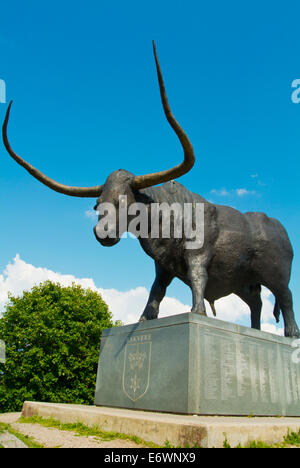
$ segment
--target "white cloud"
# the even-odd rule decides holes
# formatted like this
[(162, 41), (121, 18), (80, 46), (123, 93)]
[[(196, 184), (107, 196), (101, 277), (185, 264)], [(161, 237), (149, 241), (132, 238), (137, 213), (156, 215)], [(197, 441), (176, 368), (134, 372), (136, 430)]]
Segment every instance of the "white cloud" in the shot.
[(102, 296), (104, 300), (109, 306), (115, 320), (120, 320), (126, 324), (130, 323), (134, 323), (138, 321), (140, 316), (147, 301), (148, 297), (148, 292), (146, 288), (142, 287), (138, 287), (124, 292), (114, 289), (105, 289), (99, 288), (98, 290)]
[(98, 215), (96, 211), (94, 210), (86, 210), (84, 213), (86, 217), (87, 217), (94, 220), (95, 219), (96, 219)]
[(228, 196), (229, 194), (229, 192), (225, 189), (224, 188), (219, 190), (215, 189), (212, 189), (211, 192), (212, 193), (219, 196)]
[(250, 191), (244, 188), (239, 188), (241, 189), (236, 189), (235, 191), (236, 193), (239, 197), (247, 195), (255, 195), (256, 192), (254, 191)]
[(8, 292), (10, 292), (14, 295), (21, 295), (24, 290), (30, 290), (33, 286), (41, 283), (47, 280), (60, 283), (64, 286), (68, 286), (75, 282), (82, 285), (85, 288), (97, 289), (92, 279), (86, 278), (78, 279), (71, 275), (64, 275), (52, 271), (45, 268), (37, 267), (25, 262), (17, 254), (13, 262), (8, 264), (3, 272), (0, 276), (0, 310), (2, 309), (8, 298)]
[[(0, 311), (3, 310), (5, 304), (8, 299), (8, 291), (15, 295), (21, 295), (24, 290), (29, 290), (35, 285), (37, 285), (47, 280), (60, 283), (64, 286), (69, 286), (73, 283), (79, 284), (83, 287), (98, 291), (108, 305), (113, 315), (114, 320), (120, 320), (125, 324), (133, 323), (137, 322), (143, 310), (148, 299), (149, 292), (146, 288), (142, 286), (126, 291), (121, 291), (114, 289), (97, 288), (92, 278), (77, 278), (72, 275), (68, 275), (55, 272), (46, 268), (36, 267), (22, 260), (17, 254), (12, 263), (8, 264), (0, 276)], [(215, 302), (215, 306), (217, 313), (217, 318), (225, 321), (234, 322), (239, 322), (247, 320), (250, 324), (250, 312), (248, 306), (236, 296), (232, 294)], [(272, 295), (266, 288), (262, 288), (262, 299), (263, 303), (262, 322), (262, 329), (269, 332), (279, 334), (283, 334), (283, 330), (274, 325)], [(190, 311), (190, 305), (184, 304), (175, 298), (166, 296), (162, 302), (160, 308), (160, 317), (164, 317)], [(212, 312), (208, 303), (206, 303), (208, 316), (212, 316)]]
[(232, 195), (236, 195), (239, 197), (245, 196), (248, 195), (255, 195), (256, 193), (255, 191), (251, 191), (246, 189), (247, 188), (241, 188), (230, 190), (228, 190), (224, 188), (223, 188), (219, 190), (215, 189), (212, 189), (210, 193), (214, 194), (215, 195), (224, 197), (227, 196)]
[[(144, 287), (136, 287), (138, 288), (123, 292), (113, 289), (105, 289), (99, 288), (98, 290), (114, 315), (114, 319), (122, 320), (125, 323), (134, 323), (138, 321), (147, 302), (149, 294), (148, 290)], [(163, 300), (160, 306), (160, 312), (159, 317), (165, 317), (165, 316), (178, 314), (190, 311), (190, 306), (182, 304), (181, 302), (174, 298), (166, 296)]]

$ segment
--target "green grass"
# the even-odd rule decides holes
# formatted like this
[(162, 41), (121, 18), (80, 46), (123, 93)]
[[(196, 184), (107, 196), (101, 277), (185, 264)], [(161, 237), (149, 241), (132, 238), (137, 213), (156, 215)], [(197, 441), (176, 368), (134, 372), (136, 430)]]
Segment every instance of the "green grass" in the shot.
[(293, 446), (300, 447), (300, 429), (297, 433), (289, 431), (287, 435), (286, 435), (281, 443), (279, 443), (271, 445), (267, 444), (264, 442), (259, 440), (257, 441), (251, 441), (247, 443), (247, 444), (243, 446), (239, 445), (235, 447), (231, 447), (228, 442), (226, 438), (225, 439), (223, 445), (224, 448), (286, 448), (290, 446)]
[(79, 422), (75, 423), (62, 423), (59, 421), (52, 418), (45, 419), (41, 417), (37, 416), (31, 417), (22, 417), (17, 421), (20, 423), (28, 423), (39, 424), (45, 427), (50, 427), (58, 429), (64, 431), (70, 431), (74, 432), (79, 436), (92, 436), (97, 438), (103, 441), (108, 441), (116, 439), (127, 440), (131, 441), (137, 444), (146, 447), (152, 448), (156, 448), (161, 447), (151, 442), (147, 442), (140, 438), (136, 436), (132, 436), (121, 433), (100, 430), (102, 429), (97, 426), (87, 426)]
[[(1, 423), (0, 424), (0, 433), (6, 431), (10, 433), (16, 437), (24, 443), (30, 448), (43, 448), (43, 446), (35, 441), (34, 439), (23, 434), (19, 432), (12, 428), (9, 424)], [(0, 445), (0, 449), (4, 447)]]
[(299, 448), (300, 444), (300, 429), (297, 433), (293, 432), (289, 432), (285, 438), (284, 441), (285, 445), (289, 445), (298, 446)]

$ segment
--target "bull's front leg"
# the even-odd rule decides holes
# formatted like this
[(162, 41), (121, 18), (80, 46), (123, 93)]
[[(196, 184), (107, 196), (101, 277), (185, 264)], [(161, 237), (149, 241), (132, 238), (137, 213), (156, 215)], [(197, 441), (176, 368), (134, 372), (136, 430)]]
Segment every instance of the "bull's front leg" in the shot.
[(207, 315), (205, 306), (204, 299), (205, 290), (208, 278), (207, 270), (208, 260), (208, 256), (203, 256), (198, 253), (194, 252), (190, 252), (186, 254), (186, 259), (188, 270), (188, 278), (192, 292), (192, 296), (193, 304), (191, 312), (196, 313), (202, 315)]
[(148, 301), (143, 313), (139, 320), (141, 322), (147, 320), (156, 319), (158, 315), (159, 311), (159, 307), (161, 302), (165, 295), (167, 288), (171, 282), (173, 280), (174, 276), (161, 267), (158, 263), (155, 263), (156, 273), (156, 277), (151, 289)]

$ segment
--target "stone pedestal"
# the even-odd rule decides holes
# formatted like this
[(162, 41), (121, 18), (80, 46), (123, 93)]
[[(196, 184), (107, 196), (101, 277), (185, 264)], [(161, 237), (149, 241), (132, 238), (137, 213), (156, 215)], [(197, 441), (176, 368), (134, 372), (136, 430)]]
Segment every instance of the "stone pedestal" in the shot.
[(240, 326), (215, 319), (188, 313), (156, 320), (104, 330), (102, 337), (95, 396), (95, 405), (174, 413), (212, 415), (275, 415), (300, 416), (300, 368), (293, 344), (295, 340)]

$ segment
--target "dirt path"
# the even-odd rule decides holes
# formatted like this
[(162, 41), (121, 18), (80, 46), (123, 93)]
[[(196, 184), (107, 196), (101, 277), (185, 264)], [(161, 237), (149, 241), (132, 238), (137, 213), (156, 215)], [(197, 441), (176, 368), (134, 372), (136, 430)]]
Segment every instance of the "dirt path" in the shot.
[(32, 437), (37, 442), (47, 448), (52, 448), (56, 447), (65, 448), (137, 448), (142, 447), (130, 441), (117, 439), (109, 441), (101, 441), (95, 437), (91, 436), (79, 436), (74, 432), (68, 431), (64, 431), (54, 428), (48, 428), (38, 424), (24, 423), (19, 423), (17, 422), (21, 415), (21, 413), (5, 413), (0, 415), (0, 422), (8, 424), (14, 429), (23, 434)]

